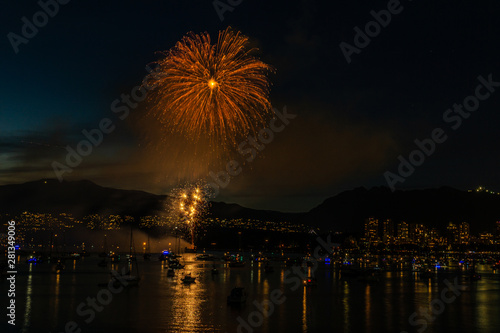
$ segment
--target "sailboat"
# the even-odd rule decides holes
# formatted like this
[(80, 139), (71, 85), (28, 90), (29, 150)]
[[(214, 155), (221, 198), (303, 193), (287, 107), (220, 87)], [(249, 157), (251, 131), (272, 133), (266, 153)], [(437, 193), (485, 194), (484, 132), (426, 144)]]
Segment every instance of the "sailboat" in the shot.
[(107, 251), (107, 235), (104, 235), (104, 241), (103, 248), (103, 252), (99, 253), (99, 257), (104, 258), (106, 258), (108, 256)]
[[(55, 266), (55, 270), (57, 271), (61, 271), (65, 269), (64, 259), (59, 253), (59, 247), (56, 241), (54, 241), (56, 245), (55, 246), (56, 252), (56, 256), (57, 257), (53, 258), (55, 260), (57, 260), (57, 262)], [(52, 253), (51, 252), (50, 257), (52, 260)], [(51, 235), (51, 240), (52, 238), (52, 233)], [(57, 237), (57, 234), (54, 236)]]
[(186, 273), (188, 274), (185, 274), (184, 278), (181, 279), (181, 280), (184, 284), (188, 284), (195, 283), (196, 277), (192, 277), (191, 273)]
[(475, 259), (473, 258), (472, 260), (473, 264), (472, 268), (469, 273), (469, 277), (470, 281), (476, 281), (481, 280), (481, 275), (480, 275), (476, 272), (475, 265)]
[(264, 267), (264, 269), (266, 273), (270, 273), (274, 272), (274, 267), (270, 265), (269, 261), (266, 261), (266, 263)]
[(60, 259), (59, 258), (55, 267), (56, 271), (60, 271), (65, 269), (65, 267), (64, 262)]
[[(138, 267), (138, 262), (135, 260), (130, 260), (128, 266), (128, 271), (124, 274), (119, 277), (113, 276), (112, 278), (115, 284), (123, 284), (120, 280), (126, 282), (122, 285), (127, 286), (135, 286), (139, 284), (140, 279)], [(135, 248), (133, 240), (133, 230), (131, 225), (130, 243), (129, 258), (135, 258)], [(135, 266), (135, 275), (132, 274), (132, 266)]]
[(219, 272), (216, 267), (215, 262), (214, 260), (212, 267), (211, 274), (214, 275), (218, 275), (219, 273)]

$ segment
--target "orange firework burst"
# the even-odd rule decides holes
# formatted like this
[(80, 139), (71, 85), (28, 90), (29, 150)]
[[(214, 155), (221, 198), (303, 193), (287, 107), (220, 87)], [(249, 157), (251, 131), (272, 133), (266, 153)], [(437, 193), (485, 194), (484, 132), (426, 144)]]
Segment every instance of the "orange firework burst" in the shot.
[(165, 57), (157, 62), (158, 68), (151, 82), (156, 89), (150, 94), (151, 111), (167, 131), (180, 133), (185, 137), (195, 142), (202, 138), (208, 138), (211, 145), (226, 147), (238, 139), (256, 131), (264, 125), (272, 109), (268, 98), (269, 84), (266, 74), (274, 69), (249, 54), (255, 49), (247, 49), (248, 38), (228, 28), (219, 32), (218, 41), (212, 45), (209, 33), (196, 34), (190, 33), (168, 51), (164, 52)]

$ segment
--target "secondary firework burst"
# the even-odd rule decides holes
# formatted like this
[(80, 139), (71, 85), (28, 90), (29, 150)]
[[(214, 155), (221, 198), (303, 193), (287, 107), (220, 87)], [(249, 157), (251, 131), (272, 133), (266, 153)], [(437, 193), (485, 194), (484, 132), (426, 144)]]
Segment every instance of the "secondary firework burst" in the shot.
[(169, 196), (170, 200), (168, 204), (169, 215), (176, 221), (180, 230), (186, 231), (190, 234), (192, 246), (194, 247), (194, 242), (196, 227), (199, 223), (200, 219), (204, 216), (208, 208), (208, 192), (205, 185), (197, 184), (186, 184), (186, 185), (173, 189)]
[(156, 88), (149, 94), (150, 113), (160, 121), (165, 132), (180, 133), (186, 139), (196, 142), (202, 139), (209, 142), (212, 147), (234, 147), (238, 140), (263, 128), (271, 113), (271, 104), (269, 100), (269, 81), (267, 75), (273, 68), (251, 55), (255, 49), (248, 48), (249, 40), (239, 32), (235, 32), (230, 28), (219, 32), (217, 41), (213, 45), (210, 36), (207, 32), (199, 34), (189, 33), (170, 50), (162, 53), (164, 57), (156, 63), (158, 68), (149, 83)]

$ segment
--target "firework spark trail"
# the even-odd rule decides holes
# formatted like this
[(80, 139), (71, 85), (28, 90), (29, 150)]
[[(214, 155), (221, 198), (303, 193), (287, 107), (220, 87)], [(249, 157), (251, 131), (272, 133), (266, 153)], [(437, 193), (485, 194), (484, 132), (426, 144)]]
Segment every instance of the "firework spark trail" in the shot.
[(236, 145), (238, 138), (245, 137), (261, 128), (271, 113), (271, 105), (268, 98), (269, 84), (266, 74), (273, 71), (272, 67), (250, 55), (254, 49), (247, 49), (248, 38), (228, 28), (219, 33), (217, 42), (212, 45), (209, 33), (195, 34), (191, 33), (186, 36), (171, 49), (163, 53), (165, 57), (157, 63), (160, 72), (167, 75), (156, 75), (153, 83), (157, 88), (149, 97), (150, 113), (159, 120), (166, 131), (172, 133), (179, 133), (189, 140), (195, 142), (207, 137), (212, 146), (226, 148)]
[(195, 230), (200, 218), (204, 215), (208, 208), (208, 192), (206, 186), (199, 184), (189, 184), (173, 189), (169, 195), (170, 201), (168, 205), (169, 215), (178, 221), (180, 229), (188, 231), (191, 235), (193, 246), (194, 244), (194, 238)]

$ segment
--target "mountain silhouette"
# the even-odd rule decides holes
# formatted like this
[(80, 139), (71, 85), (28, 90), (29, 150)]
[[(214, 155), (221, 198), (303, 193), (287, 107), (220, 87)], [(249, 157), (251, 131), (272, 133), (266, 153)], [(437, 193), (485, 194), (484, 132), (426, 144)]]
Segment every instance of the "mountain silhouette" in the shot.
[[(370, 189), (358, 188), (340, 193), (327, 199), (309, 212), (297, 213), (285, 213), (276, 211), (251, 209), (233, 203), (211, 202), (207, 216), (223, 219), (253, 219), (265, 221), (303, 223), (324, 231), (359, 232), (363, 230), (363, 222), (369, 217), (384, 219), (390, 218), (396, 223), (403, 221), (410, 223), (418, 223), (444, 230), (449, 222), (459, 223), (465, 221), (470, 223), (472, 232), (492, 231), (496, 221), (500, 221), (500, 195), (483, 192), (467, 192), (448, 187), (433, 189), (398, 191), (393, 192), (385, 187), (375, 187)], [(69, 213), (78, 218), (93, 214), (109, 215), (113, 214), (137, 217), (158, 214), (165, 210), (166, 195), (158, 195), (140, 191), (106, 188), (87, 180), (59, 182), (53, 178), (25, 183), (0, 186), (0, 214), (16, 215), (26, 211), (34, 213)]]

